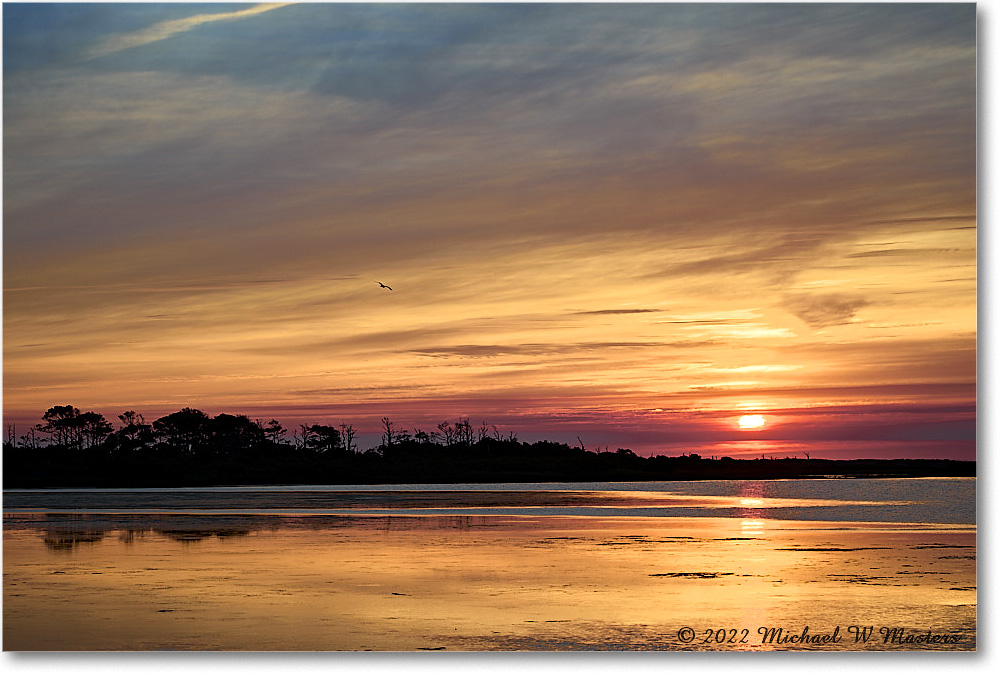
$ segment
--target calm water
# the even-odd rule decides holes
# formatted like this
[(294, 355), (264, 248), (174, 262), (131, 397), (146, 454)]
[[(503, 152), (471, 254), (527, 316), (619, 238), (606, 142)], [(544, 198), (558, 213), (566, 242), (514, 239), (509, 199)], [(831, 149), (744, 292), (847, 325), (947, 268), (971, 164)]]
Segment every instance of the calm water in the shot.
[(116, 490), (10, 490), (4, 492), (4, 648), (9, 650), (98, 649), (351, 650), (764, 650), (972, 650), (976, 641), (975, 478), (628, 483), (346, 486)]

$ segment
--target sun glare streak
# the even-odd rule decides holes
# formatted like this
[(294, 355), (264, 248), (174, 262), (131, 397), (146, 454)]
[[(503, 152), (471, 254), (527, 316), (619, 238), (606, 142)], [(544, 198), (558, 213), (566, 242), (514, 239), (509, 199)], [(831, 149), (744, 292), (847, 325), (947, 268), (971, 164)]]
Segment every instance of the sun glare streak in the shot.
[(740, 429), (757, 429), (763, 427), (766, 422), (765, 418), (758, 414), (753, 415), (744, 415), (739, 418), (738, 423)]

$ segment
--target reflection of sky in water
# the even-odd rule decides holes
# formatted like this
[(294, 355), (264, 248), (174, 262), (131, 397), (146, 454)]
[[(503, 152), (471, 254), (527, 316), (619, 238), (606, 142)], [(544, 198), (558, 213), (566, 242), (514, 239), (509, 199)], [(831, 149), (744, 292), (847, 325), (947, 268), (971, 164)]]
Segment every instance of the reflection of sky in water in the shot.
[[(966, 650), (975, 645), (975, 528), (883, 524), (783, 522), (760, 519), (715, 518), (431, 517), (280, 518), (185, 516), (135, 517), (130, 527), (77, 529), (54, 527), (55, 516), (10, 515), (4, 537), (6, 649), (365, 649), (388, 650), (441, 649), (762, 649), (756, 631), (762, 625), (799, 631), (807, 624), (817, 633), (858, 622), (964, 634)], [(736, 645), (699, 642), (710, 628), (747, 628), (750, 642)], [(696, 628), (699, 643), (682, 646), (675, 637), (681, 626)], [(859, 648), (846, 642), (839, 649)]]
[[(822, 633), (860, 622), (964, 635), (963, 649), (975, 648), (976, 616), (975, 479), (907, 480), (733, 481), (512, 486), (403, 486), (194, 490), (10, 491), (4, 492), (4, 646), (9, 649), (522, 650), (646, 649), (753, 650), (787, 647), (759, 644), (758, 627)], [(746, 629), (749, 642), (736, 644), (703, 641), (709, 629)], [(681, 626), (696, 628), (698, 643), (682, 644), (675, 639)], [(844, 642), (837, 649), (884, 649)]]

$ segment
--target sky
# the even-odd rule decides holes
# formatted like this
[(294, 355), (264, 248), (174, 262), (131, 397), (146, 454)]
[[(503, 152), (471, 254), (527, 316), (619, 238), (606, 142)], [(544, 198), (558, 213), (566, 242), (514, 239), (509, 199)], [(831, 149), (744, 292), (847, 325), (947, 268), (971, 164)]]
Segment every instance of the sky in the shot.
[[(108, 416), (135, 409), (149, 420), (187, 406), (297, 424), (350, 422), (376, 444), (382, 416), (413, 432), (464, 416), (527, 440), (546, 438), (594, 449), (629, 447), (642, 454), (975, 458), (976, 429), (976, 9), (974, 4), (582, 4), (5, 4), (3, 15), (3, 413), (22, 433), (50, 406), (70, 404)], [(745, 431), (736, 422), (744, 414), (761, 414), (766, 425)]]

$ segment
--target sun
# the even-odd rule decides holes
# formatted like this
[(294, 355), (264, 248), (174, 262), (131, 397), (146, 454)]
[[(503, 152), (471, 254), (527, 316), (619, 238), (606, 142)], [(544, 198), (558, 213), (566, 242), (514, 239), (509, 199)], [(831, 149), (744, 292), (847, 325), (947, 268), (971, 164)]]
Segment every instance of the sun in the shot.
[(764, 417), (760, 415), (745, 415), (739, 418), (738, 423), (740, 429), (755, 429), (763, 427), (765, 425), (766, 421)]

